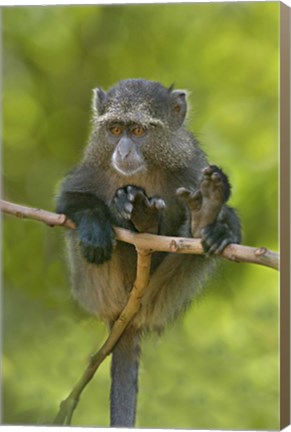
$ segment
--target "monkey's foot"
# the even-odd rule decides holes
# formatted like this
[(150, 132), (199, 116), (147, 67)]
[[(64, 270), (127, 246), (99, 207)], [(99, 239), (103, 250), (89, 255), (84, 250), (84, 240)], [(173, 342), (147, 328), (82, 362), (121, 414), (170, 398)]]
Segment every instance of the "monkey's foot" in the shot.
[(238, 236), (233, 233), (230, 228), (226, 223), (220, 222), (218, 220), (212, 224), (207, 225), (206, 227), (201, 230), (202, 239), (202, 243), (203, 249), (206, 255), (219, 254), (224, 250), (226, 246), (232, 243), (238, 243), (239, 241)]
[(202, 243), (204, 250), (207, 254), (220, 253), (228, 244), (232, 242), (232, 234), (228, 226), (218, 220), (218, 216), (224, 204), (228, 199), (230, 195), (230, 185), (226, 176), (218, 167), (211, 165), (203, 170), (203, 175), (199, 189), (194, 192), (185, 188), (179, 188), (175, 194), (180, 197), (186, 202), (191, 212), (191, 231), (194, 238), (202, 237)]
[(117, 190), (113, 199), (113, 204), (121, 217), (126, 220), (131, 221), (135, 229), (140, 232), (157, 233), (158, 231), (159, 221), (161, 212), (165, 207), (165, 203), (163, 199), (156, 197), (149, 198), (143, 189), (132, 185), (128, 185)]

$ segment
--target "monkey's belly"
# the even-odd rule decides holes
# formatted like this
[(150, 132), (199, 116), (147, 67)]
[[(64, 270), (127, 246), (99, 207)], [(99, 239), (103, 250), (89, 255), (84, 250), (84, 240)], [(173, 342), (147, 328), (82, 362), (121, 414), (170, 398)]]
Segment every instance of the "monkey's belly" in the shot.
[[(141, 329), (148, 330), (161, 330), (168, 322), (172, 322), (180, 312), (184, 310), (194, 297), (201, 292), (201, 288), (210, 269), (212, 260), (206, 260), (202, 257), (173, 254), (169, 254), (157, 268), (151, 278), (142, 300), (141, 309), (133, 320), (132, 324)], [(111, 260), (101, 265), (88, 264), (82, 256), (79, 250), (75, 248), (74, 253), (70, 252), (73, 297), (88, 311), (108, 322), (112, 322), (118, 317), (128, 300), (129, 293), (133, 285), (135, 277), (135, 263), (130, 259), (125, 263), (122, 254), (114, 253)]]

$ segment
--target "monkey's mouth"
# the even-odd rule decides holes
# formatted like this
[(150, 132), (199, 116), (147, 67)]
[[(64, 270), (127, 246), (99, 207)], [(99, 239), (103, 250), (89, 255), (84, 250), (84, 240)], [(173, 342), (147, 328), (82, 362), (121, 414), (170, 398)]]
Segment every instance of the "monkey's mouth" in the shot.
[(124, 176), (130, 176), (134, 175), (143, 171), (145, 171), (146, 168), (144, 163), (142, 164), (135, 163), (134, 161), (118, 160), (118, 158), (113, 158), (112, 161), (112, 165), (113, 167), (116, 171)]

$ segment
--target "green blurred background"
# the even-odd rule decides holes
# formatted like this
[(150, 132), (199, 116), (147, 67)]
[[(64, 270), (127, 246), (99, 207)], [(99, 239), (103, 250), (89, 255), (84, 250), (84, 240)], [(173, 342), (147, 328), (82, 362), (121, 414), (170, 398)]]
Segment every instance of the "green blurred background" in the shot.
[[(190, 90), (191, 112), (187, 121), (209, 155), (210, 161), (222, 166), (229, 175), (233, 186), (232, 205), (238, 208), (242, 220), (245, 244), (278, 249), (278, 109), (279, 3), (251, 3), (41, 7), (6, 8), (3, 12), (3, 157), (4, 199), (53, 211), (57, 184), (81, 156), (88, 136), (92, 88), (100, 86), (106, 89), (118, 80), (131, 77), (143, 77)], [(273, 270), (253, 265), (224, 262), (204, 296), (160, 338), (151, 335), (145, 340), (141, 368), (137, 426), (151, 428), (278, 429), (278, 378), (278, 274)], [(67, 394), (82, 372), (89, 356), (107, 336), (105, 326), (80, 310), (71, 300), (63, 246), (64, 230), (45, 226), (36, 222), (5, 217), (3, 225), (4, 288), (3, 295), (3, 424), (47, 424), (53, 419), (59, 403)], [(73, 419), (73, 425), (108, 426), (109, 358), (84, 393)]]

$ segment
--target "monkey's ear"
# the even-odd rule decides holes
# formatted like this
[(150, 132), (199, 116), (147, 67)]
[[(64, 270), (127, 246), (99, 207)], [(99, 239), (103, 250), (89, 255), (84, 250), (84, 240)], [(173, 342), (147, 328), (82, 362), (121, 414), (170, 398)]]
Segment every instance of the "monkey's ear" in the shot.
[(94, 112), (98, 115), (102, 115), (104, 113), (106, 97), (106, 93), (100, 88), (97, 88), (93, 89), (93, 108)]
[(186, 102), (187, 92), (184, 90), (175, 90), (171, 92), (172, 102), (172, 111), (171, 116), (173, 120), (174, 124), (176, 128), (180, 127), (183, 123), (184, 122), (187, 111), (187, 100)]

